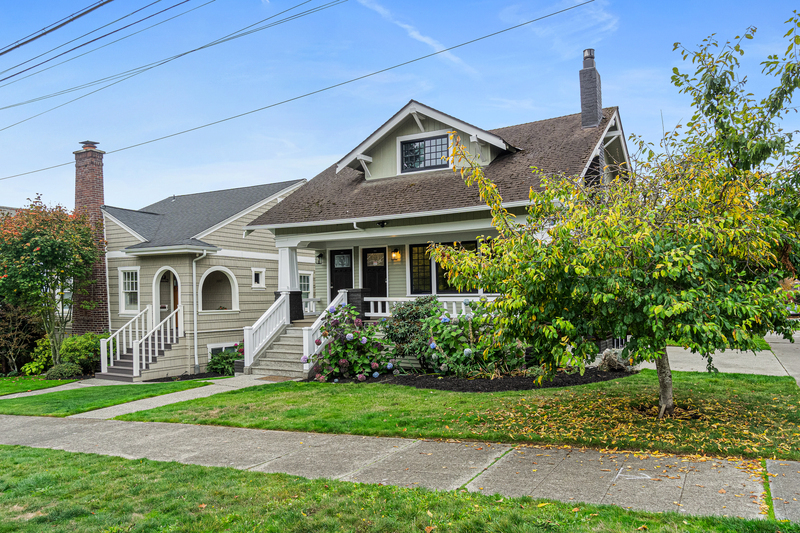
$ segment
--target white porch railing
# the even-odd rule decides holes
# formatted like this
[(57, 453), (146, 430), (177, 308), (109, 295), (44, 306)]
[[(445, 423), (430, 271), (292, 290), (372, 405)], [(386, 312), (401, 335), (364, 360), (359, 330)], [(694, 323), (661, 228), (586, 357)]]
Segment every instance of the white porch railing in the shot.
[[(391, 317), (393, 309), (401, 303), (415, 300), (415, 298), (409, 297), (398, 297), (394, 298), (386, 297), (365, 297), (364, 301), (369, 303), (369, 311), (364, 314), (369, 318), (374, 318)], [(469, 308), (464, 302), (477, 301), (482, 297), (492, 301), (495, 296), (463, 295), (455, 297), (445, 297), (439, 296), (438, 301), (446, 309), (444, 310), (454, 316), (467, 313)]]
[[(319, 316), (312, 326), (303, 328), (303, 354), (308, 357), (308, 361), (304, 366), (304, 370), (309, 371), (313, 362), (314, 357), (318, 354), (330, 340), (322, 337), (322, 327), (329, 312), (329, 309), (337, 307), (341, 305), (347, 305), (347, 290), (341, 290), (337, 296), (326, 309), (322, 310)], [(322, 339), (322, 342), (317, 346), (316, 339)]]
[[(154, 318), (152, 311), (152, 306), (148, 305), (144, 309), (127, 323), (107, 338), (100, 341), (101, 357), (101, 372), (106, 373), (109, 367), (113, 367), (115, 361), (119, 361), (122, 354), (126, 352), (129, 347), (133, 347), (134, 343), (140, 341), (148, 332), (152, 330)], [(112, 346), (109, 354), (109, 342)]]
[(304, 314), (313, 315), (317, 315), (317, 304), (321, 301), (320, 298), (302, 298), (303, 306), (303, 310)]
[(244, 364), (246, 368), (252, 365), (255, 357), (261, 349), (269, 343), (281, 330), (283, 326), (287, 326), (291, 323), (290, 318), (289, 292), (282, 292), (281, 295), (259, 319), (251, 326), (244, 327)]
[(184, 336), (183, 305), (178, 305), (175, 310), (139, 340), (133, 343), (133, 377), (139, 376), (147, 363), (152, 363), (154, 354), (157, 357), (159, 350), (163, 351), (170, 345), (177, 343), (179, 338)]

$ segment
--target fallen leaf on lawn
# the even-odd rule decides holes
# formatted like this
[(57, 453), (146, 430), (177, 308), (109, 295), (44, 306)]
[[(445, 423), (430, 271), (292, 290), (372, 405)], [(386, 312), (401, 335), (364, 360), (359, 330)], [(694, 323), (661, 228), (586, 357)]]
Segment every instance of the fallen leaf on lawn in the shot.
[(207, 504), (201, 504), (200, 503), (199, 508), (202, 509), (206, 508)]
[(428, 526), (425, 528), (425, 532), (427, 533), (430, 533), (438, 527), (436, 526)]
[(542, 503), (538, 504), (539, 509), (540, 508), (551, 504), (552, 503), (547, 502), (549, 503)]
[(429, 517), (433, 517), (433, 516), (432, 512), (428, 510), (427, 513)]
[(645, 525), (643, 525), (638, 528), (637, 527), (637, 531), (648, 530), (648, 527)]
[(572, 511), (573, 512), (579, 512), (580, 510), (580, 509), (576, 507), (577, 508), (573, 508)]
[(725, 494), (726, 493), (725, 489), (720, 489), (718, 492), (721, 494)]

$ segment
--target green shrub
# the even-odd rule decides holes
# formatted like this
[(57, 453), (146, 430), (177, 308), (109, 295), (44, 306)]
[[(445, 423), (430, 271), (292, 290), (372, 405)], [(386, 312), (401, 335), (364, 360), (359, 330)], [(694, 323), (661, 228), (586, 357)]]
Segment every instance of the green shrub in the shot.
[(208, 372), (215, 372), (224, 375), (234, 375), (234, 362), (243, 358), (242, 354), (238, 350), (238, 344), (232, 349), (226, 350), (212, 355), (210, 360), (207, 365), (206, 370)]
[[(373, 324), (361, 322), (353, 305), (336, 307), (336, 309), (330, 308), (323, 326), (322, 337), (315, 341), (319, 347), (326, 339), (328, 343), (317, 356), (314, 367), (315, 379), (322, 382), (332, 379), (353, 377), (363, 382), (370, 377), (377, 378), (383, 373), (394, 369), (394, 360), (388, 361), (382, 344), (379, 339), (380, 327)], [(305, 355), (300, 360), (304, 363), (308, 362), (309, 357)]]
[(467, 312), (459, 316), (453, 316), (441, 310), (438, 316), (429, 317), (423, 320), (423, 332), (427, 334), (427, 345), (424, 353), (418, 356), (420, 360), (424, 359), (428, 367), (434, 367), (437, 372), (462, 376), (497, 377), (514, 371), (525, 370), (525, 355), (521, 345), (515, 339), (507, 342), (501, 337), (497, 335), (493, 317), (486, 311), (485, 300), (465, 302)]
[(21, 370), (24, 375), (39, 375), (45, 372), (53, 366), (49, 338), (45, 336), (36, 341), (36, 345), (33, 351), (30, 362), (22, 366)]
[(79, 365), (72, 363), (63, 363), (52, 367), (45, 375), (45, 378), (49, 380), (58, 380), (69, 379), (82, 376), (82, 370)]
[(414, 357), (418, 359), (423, 370), (430, 371), (434, 368), (429, 364), (430, 359), (425, 357), (429, 348), (429, 332), (423, 328), (423, 320), (438, 316), (442, 313), (442, 309), (436, 296), (424, 296), (408, 302), (404, 302), (396, 306), (392, 311), (392, 317), (384, 323), (384, 329), (387, 340), (394, 345), (394, 356), (398, 358)]
[(73, 363), (81, 367), (83, 374), (90, 374), (94, 373), (100, 360), (100, 339), (108, 338), (108, 334), (99, 335), (92, 333), (85, 333), (84, 335), (68, 337), (63, 341), (61, 349), (61, 358), (63, 363)]
[(12, 370), (5, 376), (10, 377), (15, 377), (19, 375), (19, 372), (15, 370)]

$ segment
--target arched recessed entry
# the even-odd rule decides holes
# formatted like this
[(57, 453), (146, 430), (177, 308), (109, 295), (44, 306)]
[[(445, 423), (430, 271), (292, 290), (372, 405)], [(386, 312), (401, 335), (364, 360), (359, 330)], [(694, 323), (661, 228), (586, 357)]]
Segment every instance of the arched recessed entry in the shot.
[(158, 311), (156, 316), (159, 322), (165, 318), (177, 308), (181, 303), (181, 288), (180, 279), (177, 273), (173, 268), (165, 266), (159, 269), (154, 276), (153, 281), (153, 309)]
[(204, 273), (199, 283), (199, 307), (201, 311), (239, 311), (238, 284), (235, 275), (227, 267), (217, 266), (211, 268)]

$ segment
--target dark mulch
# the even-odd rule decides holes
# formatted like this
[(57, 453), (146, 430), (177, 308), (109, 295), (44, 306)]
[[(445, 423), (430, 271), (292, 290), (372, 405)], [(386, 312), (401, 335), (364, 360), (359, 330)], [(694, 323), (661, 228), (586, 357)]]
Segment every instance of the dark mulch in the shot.
[(594, 367), (588, 367), (582, 376), (578, 371), (573, 374), (560, 372), (550, 381), (544, 380), (540, 386), (531, 377), (504, 377), (496, 379), (478, 379), (458, 378), (454, 376), (441, 376), (434, 374), (406, 374), (387, 376), (380, 381), (384, 383), (409, 386), (422, 389), (430, 389), (460, 392), (502, 392), (539, 389), (543, 388), (566, 387), (581, 385), (612, 380), (627, 377), (631, 373), (607, 371), (601, 371)]
[(172, 376), (144, 381), (148, 383), (165, 382), (181, 381), (199, 379), (203, 379), (221, 377), (227, 377), (221, 374), (213, 372), (208, 373), (188, 374), (188, 373), (176, 376)]

